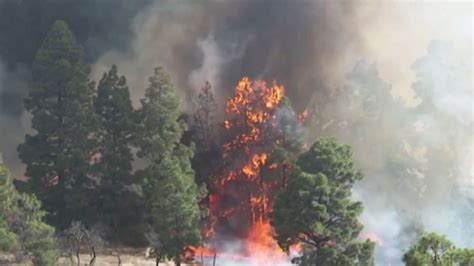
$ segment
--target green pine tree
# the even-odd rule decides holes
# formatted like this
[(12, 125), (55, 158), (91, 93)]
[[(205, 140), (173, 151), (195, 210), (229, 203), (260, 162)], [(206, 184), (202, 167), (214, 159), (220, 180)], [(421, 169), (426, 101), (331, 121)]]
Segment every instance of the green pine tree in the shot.
[(12, 184), (9, 171), (3, 163), (0, 154), (0, 250), (6, 251), (17, 250), (30, 257), (34, 265), (39, 265), (43, 266), (55, 265), (57, 259), (56, 244), (54, 236), (54, 228), (43, 222), (45, 213), (41, 208), (41, 203), (37, 200), (35, 196), (24, 193), (18, 193), (14, 188)]
[(32, 115), (32, 128), (37, 132), (26, 136), (25, 142), (18, 147), (20, 159), (28, 166), (25, 175), (29, 177), (27, 186), (18, 186), (32, 192), (42, 201), (52, 223), (62, 227), (66, 226), (73, 220), (86, 216), (85, 212), (89, 203), (87, 196), (91, 194), (89, 190), (94, 186), (93, 179), (88, 177), (90, 167), (91, 157), (94, 153), (91, 135), (96, 124), (93, 106), (93, 89), (88, 79), (89, 69), (83, 60), (83, 51), (64, 21), (56, 21), (53, 25), (36, 55), (32, 69), (32, 86), (28, 96), (25, 100), (25, 107)]
[(427, 266), (467, 266), (474, 265), (474, 249), (460, 248), (456, 248), (450, 240), (443, 236), (433, 233), (429, 233), (422, 236), (417, 242), (412, 245), (408, 251), (404, 254), (403, 259), (406, 266), (416, 266), (420, 265)]
[(117, 235), (119, 227), (128, 227), (130, 222), (134, 219), (132, 210), (130, 204), (130, 194), (128, 186), (131, 182), (131, 173), (133, 156), (131, 152), (131, 140), (134, 126), (133, 115), (133, 109), (127, 84), (124, 76), (118, 76), (117, 66), (113, 65), (107, 74), (105, 73), (99, 83), (97, 91), (97, 96), (94, 103), (96, 112), (99, 118), (99, 129), (96, 135), (97, 139), (97, 151), (100, 155), (96, 167), (97, 172), (100, 182), (94, 204), (101, 215), (101, 222), (111, 227)]
[(191, 167), (191, 160), (194, 148), (183, 145), (180, 141), (186, 126), (179, 118), (179, 100), (175, 95), (169, 76), (160, 68), (156, 68), (153, 76), (149, 79), (150, 84), (146, 91), (139, 114), (140, 118), (140, 125), (138, 142), (139, 156), (147, 159), (151, 162), (140, 174), (143, 178), (142, 186), (144, 203), (146, 212), (145, 219), (151, 233), (156, 234), (161, 244), (160, 249), (156, 250), (157, 262), (162, 258), (174, 259), (178, 266), (187, 247), (199, 244), (201, 240), (199, 226), (199, 221), (202, 213), (198, 205), (199, 201), (204, 197), (205, 191), (197, 186), (194, 180), (194, 172)]
[(41, 202), (33, 195), (25, 193), (18, 193), (16, 197), (15, 207), (12, 212), (12, 216), (10, 220), (11, 228), (19, 237), (19, 241), (21, 244), (21, 250), (30, 257), (34, 265), (43, 266), (56, 265), (58, 254), (56, 247), (55, 229), (51, 226), (45, 223), (44, 219), (46, 212), (42, 209)]
[(356, 240), (363, 227), (358, 220), (358, 216), (362, 213), (363, 207), (361, 202), (352, 202), (350, 198), (352, 188), (355, 182), (362, 179), (362, 175), (354, 166), (350, 146), (340, 144), (333, 138), (323, 138), (314, 143), (309, 150), (299, 156), (294, 170), (289, 178), (287, 188), (276, 199), (272, 216), (272, 222), (276, 232), (276, 238), (280, 246), (287, 251), (294, 243), (302, 243), (305, 248), (305, 255), (301, 258), (302, 265), (373, 265), (373, 253), (374, 243), (369, 241), (361, 242)]

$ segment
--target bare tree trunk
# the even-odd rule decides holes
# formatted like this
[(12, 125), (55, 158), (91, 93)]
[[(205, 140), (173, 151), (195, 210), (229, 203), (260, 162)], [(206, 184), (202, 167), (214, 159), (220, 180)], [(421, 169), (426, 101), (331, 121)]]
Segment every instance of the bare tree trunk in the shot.
[(214, 253), (213, 262), (213, 266), (215, 266), (216, 260), (216, 253)]
[(121, 266), (122, 265), (121, 258), (119, 253), (117, 253), (118, 265), (119, 266)]
[(204, 265), (203, 254), (202, 250), (200, 254), (201, 260), (201, 264)]
[(158, 266), (160, 261), (161, 261), (162, 257), (162, 256), (161, 252), (157, 252), (156, 255), (156, 266)]
[(68, 257), (71, 264), (72, 266), (74, 263), (74, 257), (72, 252), (70, 250), (68, 256)]
[(79, 266), (80, 266), (80, 260), (79, 249), (76, 249), (77, 264)]
[(181, 266), (181, 262), (179, 257), (178, 256), (175, 260), (175, 265), (177, 266)]
[(94, 265), (96, 257), (96, 254), (94, 246), (91, 247), (92, 258), (89, 264), (92, 266), (93, 265)]

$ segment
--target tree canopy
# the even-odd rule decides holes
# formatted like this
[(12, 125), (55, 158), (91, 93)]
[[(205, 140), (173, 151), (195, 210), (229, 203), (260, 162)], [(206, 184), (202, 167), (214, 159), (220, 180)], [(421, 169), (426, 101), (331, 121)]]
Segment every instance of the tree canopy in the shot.
[(132, 182), (132, 167), (133, 155), (131, 151), (135, 124), (134, 117), (134, 112), (130, 98), (129, 90), (124, 76), (119, 76), (117, 68), (114, 64), (109, 71), (104, 74), (98, 85), (97, 91), (97, 95), (94, 100), (94, 105), (99, 121), (98, 129), (95, 135), (96, 139), (96, 147), (97, 157), (94, 172), (99, 181), (99, 185), (95, 194), (94, 203), (96, 210), (102, 214), (98, 222), (102, 222), (115, 230), (124, 229), (129, 221), (134, 218), (131, 206), (131, 193), (129, 187)]
[(174, 89), (169, 76), (160, 68), (156, 68), (153, 76), (149, 78), (150, 84), (146, 90), (145, 97), (141, 102), (142, 106), (139, 111), (139, 137), (137, 141), (139, 149), (138, 155), (149, 160), (149, 164), (140, 174), (142, 178), (142, 186), (145, 214), (145, 220), (151, 232), (157, 235), (160, 242), (160, 249), (156, 251), (158, 261), (162, 258), (174, 259), (177, 265), (182, 261), (181, 256), (186, 252), (186, 247), (199, 245), (201, 238), (201, 233), (199, 229), (199, 223), (202, 213), (198, 204), (205, 195), (205, 190), (197, 186), (194, 180), (194, 172), (191, 166), (191, 159), (193, 155), (194, 145), (188, 146), (184, 145), (180, 141), (186, 127), (179, 117), (179, 100), (174, 93)]
[(468, 266), (474, 264), (474, 249), (460, 248), (456, 248), (452, 242), (444, 236), (433, 233), (429, 233), (422, 236), (417, 242), (412, 245), (408, 251), (404, 254), (403, 259), (405, 265), (410, 266), (426, 265), (427, 266)]
[(360, 242), (357, 238), (363, 227), (358, 218), (363, 208), (361, 203), (350, 201), (351, 189), (355, 182), (362, 179), (362, 174), (355, 168), (350, 147), (339, 143), (334, 138), (323, 138), (314, 143), (309, 150), (299, 156), (293, 172), (289, 178), (287, 187), (276, 199), (272, 216), (277, 239), (279, 244), (287, 252), (293, 244), (301, 243), (305, 248), (305, 253), (301, 259), (304, 265), (373, 265), (373, 254), (374, 243), (370, 241)]
[(42, 201), (51, 221), (57, 226), (67, 226), (68, 220), (82, 216), (86, 216), (88, 190), (95, 185), (93, 180), (89, 178), (90, 163), (92, 151), (94, 147), (90, 135), (96, 125), (96, 120), (93, 108), (93, 87), (88, 83), (89, 67), (84, 63), (82, 49), (69, 29), (66, 23), (62, 21), (57, 21), (52, 26), (36, 56), (33, 65), (33, 77), (31, 90), (25, 101), (25, 107), (32, 115), (31, 124), (36, 133), (26, 136), (25, 143), (21, 144), (18, 149), (20, 159), (28, 166), (25, 175), (29, 177), (27, 190), (33, 192)]
[(57, 257), (56, 248), (56, 244), (54, 236), (54, 228), (43, 222), (45, 213), (41, 208), (41, 203), (37, 200), (35, 196), (24, 193), (18, 193), (14, 188), (11, 182), (9, 171), (3, 163), (0, 155), (0, 250), (7, 251), (13, 251), (21, 253), (25, 255), (31, 259), (34, 265), (44, 265), (46, 266), (55, 265)]

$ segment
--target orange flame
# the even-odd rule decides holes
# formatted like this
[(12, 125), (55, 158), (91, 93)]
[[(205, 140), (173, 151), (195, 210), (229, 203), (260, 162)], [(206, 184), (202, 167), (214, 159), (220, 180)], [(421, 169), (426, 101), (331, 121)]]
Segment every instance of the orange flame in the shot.
[(258, 260), (258, 265), (267, 266), (273, 266), (275, 262), (283, 261), (287, 258), (287, 254), (281, 250), (277, 243), (273, 237), (274, 233), (273, 229), (268, 221), (264, 222), (261, 221), (254, 223), (247, 235), (246, 250), (249, 256)]
[(359, 235), (360, 238), (362, 239), (366, 239), (370, 240), (374, 242), (379, 246), (383, 246), (384, 245), (384, 241), (383, 240), (380, 236), (375, 233), (371, 232), (362, 231)]
[(264, 165), (267, 159), (267, 154), (263, 153), (261, 154), (254, 154), (249, 162), (242, 168), (242, 172), (251, 180), (252, 180), (257, 177), (259, 173), (260, 167)]
[(309, 110), (307, 109), (305, 109), (302, 113), (298, 114), (298, 121), (300, 125), (304, 124), (306, 120), (309, 115)]
[[(281, 262), (286, 260), (287, 256), (279, 247), (273, 236), (273, 230), (268, 219), (268, 215), (271, 211), (271, 205), (275, 195), (268, 192), (282, 187), (281, 182), (285, 183), (285, 176), (282, 181), (268, 180), (263, 180), (261, 173), (262, 169), (272, 170), (278, 168), (278, 164), (270, 161), (271, 153), (268, 152), (268, 144), (264, 144), (268, 137), (279, 145), (285, 140), (273, 136), (273, 128), (277, 127), (276, 112), (283, 103), (285, 88), (273, 82), (270, 87), (265, 81), (252, 81), (245, 76), (238, 82), (233, 96), (228, 99), (225, 110), (230, 119), (224, 121), (222, 127), (232, 134), (236, 129), (241, 131), (222, 145), (223, 157), (224, 161), (239, 158), (237, 162), (230, 161), (231, 169), (228, 169), (213, 182), (213, 190), (217, 195), (211, 194), (209, 198), (210, 218), (210, 227), (205, 230), (204, 237), (208, 238), (214, 236), (218, 219), (229, 219), (236, 214), (248, 213), (250, 222), (245, 241), (245, 255), (261, 260), (256, 265), (275, 265), (275, 262)], [(233, 184), (246, 184), (241, 188), (247, 190), (248, 198), (232, 206), (226, 206), (223, 210), (219, 203), (227, 188)], [(216, 252), (206, 248), (194, 248), (194, 251), (212, 255)], [(298, 116), (307, 116), (307, 112)], [(283, 163), (282, 167), (286, 167)]]

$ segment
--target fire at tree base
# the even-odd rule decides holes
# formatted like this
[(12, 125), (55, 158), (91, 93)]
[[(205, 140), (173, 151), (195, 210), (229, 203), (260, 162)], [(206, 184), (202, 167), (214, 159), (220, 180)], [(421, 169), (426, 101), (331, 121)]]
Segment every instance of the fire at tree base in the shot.
[(244, 77), (239, 81), (234, 94), (227, 102), (226, 109), (227, 120), (223, 122), (224, 138), (220, 150), (222, 157), (221, 163), (209, 177), (208, 184), (210, 193), (203, 204), (210, 210), (209, 219), (204, 231), (205, 247), (190, 247), (190, 251), (194, 254), (196, 260), (208, 265), (277, 265), (290, 265), (292, 257), (301, 252), (301, 247), (297, 244), (288, 255), (278, 246), (270, 220), (273, 202), (277, 194), (285, 188), (292, 161), (303, 146), (300, 141), (301, 125), (308, 114), (308, 110), (299, 115), (293, 111), (284, 95), (284, 87), (274, 82), (270, 87), (263, 81), (252, 81)]

